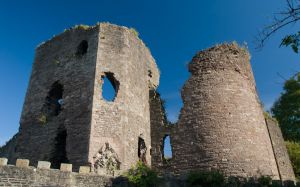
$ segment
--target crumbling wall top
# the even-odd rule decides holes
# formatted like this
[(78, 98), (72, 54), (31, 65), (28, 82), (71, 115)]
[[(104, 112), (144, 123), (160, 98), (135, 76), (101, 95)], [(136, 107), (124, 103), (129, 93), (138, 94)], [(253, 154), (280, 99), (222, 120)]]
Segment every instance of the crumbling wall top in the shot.
[(149, 88), (151, 88), (155, 89), (158, 87), (159, 83), (160, 73), (154, 58), (153, 58), (149, 49), (145, 44), (140, 38), (138, 33), (135, 29), (126, 27), (124, 26), (120, 26), (106, 22), (102, 22), (92, 26), (86, 25), (76, 25), (68, 29), (66, 29), (61, 33), (57, 35), (55, 35), (50, 39), (46, 41), (41, 43), (37, 46), (36, 51), (38, 51), (50, 45), (51, 45), (52, 41), (57, 40), (61, 40), (67, 36), (68, 35), (70, 35), (75, 32), (92, 32), (99, 31), (102, 26), (107, 27), (113, 27), (116, 29), (120, 29), (125, 30), (128, 32), (138, 40), (141, 44), (141, 45), (145, 47), (146, 56), (148, 57), (148, 64), (147, 62), (148, 70), (148, 74)]
[(250, 55), (248, 51), (247, 47), (243, 46), (241, 47), (236, 43), (235, 42), (228, 44), (228, 43), (217, 45), (208, 49), (200, 51), (193, 57), (192, 61), (189, 65), (189, 70), (192, 74), (196, 74), (205, 72), (209, 69), (210, 70), (231, 70), (236, 71), (249, 78), (253, 80), (253, 77), (250, 62), (249, 64), (250, 59)]

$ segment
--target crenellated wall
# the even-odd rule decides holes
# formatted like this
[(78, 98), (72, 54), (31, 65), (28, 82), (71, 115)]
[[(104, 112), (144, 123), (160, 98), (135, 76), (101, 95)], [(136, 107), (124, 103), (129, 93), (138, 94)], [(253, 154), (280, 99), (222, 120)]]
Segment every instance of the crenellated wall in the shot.
[(103, 176), (91, 173), (90, 172), (90, 167), (84, 166), (80, 168), (79, 173), (72, 172), (72, 164), (62, 164), (60, 169), (50, 169), (50, 162), (40, 161), (39, 160), (37, 168), (29, 166), (29, 160), (17, 159), (16, 165), (7, 165), (7, 158), (0, 158), (0, 186), (53, 186), (76, 187), (83, 187), (87, 186), (94, 187), (107, 187), (112, 186), (112, 178), (108, 176)]

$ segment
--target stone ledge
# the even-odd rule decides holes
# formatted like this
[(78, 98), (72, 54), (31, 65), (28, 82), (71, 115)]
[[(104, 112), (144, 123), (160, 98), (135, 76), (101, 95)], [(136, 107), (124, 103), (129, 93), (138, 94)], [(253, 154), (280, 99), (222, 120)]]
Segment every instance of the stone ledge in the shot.
[(51, 163), (46, 161), (38, 161), (38, 165), (37, 168), (40, 169), (50, 169)]
[(80, 166), (79, 171), (79, 173), (84, 174), (90, 173), (91, 169), (90, 166)]
[(60, 171), (71, 172), (72, 172), (72, 164), (62, 163), (61, 163), (60, 167)]
[(6, 158), (0, 158), (0, 166), (4, 166), (7, 165), (8, 159)]
[(27, 159), (17, 159), (16, 164), (17, 167), (26, 168), (30, 167), (29, 166), (29, 160)]

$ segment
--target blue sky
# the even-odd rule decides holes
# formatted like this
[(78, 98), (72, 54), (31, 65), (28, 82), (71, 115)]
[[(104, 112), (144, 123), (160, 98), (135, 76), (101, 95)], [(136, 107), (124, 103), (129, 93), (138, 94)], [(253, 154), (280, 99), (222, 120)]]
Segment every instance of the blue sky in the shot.
[(93, 25), (98, 22), (109, 22), (135, 28), (151, 51), (161, 71), (161, 79), (159, 89), (162, 96), (167, 102), (167, 111), (170, 120), (175, 121), (182, 106), (180, 90), (184, 83), (188, 78), (187, 64), (198, 51), (219, 43), (235, 41), (239, 43), (247, 42), (252, 57), (251, 61), (260, 98), (268, 109), (280, 94), (284, 80), (278, 76), (278, 73), (287, 78), (300, 69), (299, 56), (295, 54), (289, 48), (279, 48), (280, 39), (286, 34), (291, 33), (297, 29), (298, 25), (286, 28), (272, 37), (261, 51), (256, 51), (253, 41), (257, 33), (263, 26), (271, 21), (272, 14), (283, 8), (285, 4), (284, 0), (201, 0), (187, 0), (183, 1), (175, 0), (153, 0), (149, 1), (135, 0), (80, 1), (76, 0), (13, 1), (3, 0), (0, 4), (0, 84), (1, 88), (0, 95), (0, 146), (18, 131), (20, 115), (28, 83), (34, 56), (34, 50), (37, 45), (68, 28), (77, 24), (84, 24)]

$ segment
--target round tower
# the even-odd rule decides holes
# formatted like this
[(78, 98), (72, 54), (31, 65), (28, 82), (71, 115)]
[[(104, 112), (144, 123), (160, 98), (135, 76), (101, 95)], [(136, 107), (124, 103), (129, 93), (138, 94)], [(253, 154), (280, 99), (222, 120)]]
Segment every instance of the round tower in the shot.
[(184, 104), (180, 115), (176, 135), (170, 138), (173, 143), (173, 153), (174, 157), (173, 164), (177, 166), (175, 169), (178, 173), (193, 170), (218, 170), (222, 172), (227, 176), (252, 177), (264, 175), (272, 176), (275, 180), (279, 178), (275, 159), (271, 143), (261, 107), (256, 91), (255, 82), (249, 61), (250, 56), (246, 48), (242, 48), (235, 44), (222, 44), (198, 53), (189, 65), (189, 69), (191, 76), (184, 86), (182, 92), (182, 96)]

